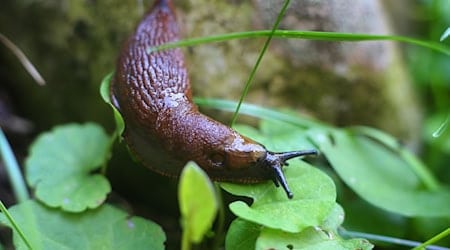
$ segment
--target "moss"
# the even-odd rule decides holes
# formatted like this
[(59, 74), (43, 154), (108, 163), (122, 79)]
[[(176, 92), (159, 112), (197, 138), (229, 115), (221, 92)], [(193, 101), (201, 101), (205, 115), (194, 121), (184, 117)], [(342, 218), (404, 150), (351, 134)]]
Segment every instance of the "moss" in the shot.
[[(37, 88), (22, 70), (13, 70), (6, 73), (15, 82), (6, 82), (6, 86), (19, 102), (18, 106), (22, 109), (25, 116), (34, 121), (38, 128), (47, 128), (55, 124), (64, 122), (92, 120), (111, 125), (107, 105), (103, 105), (98, 95), (98, 87), (103, 76), (114, 69), (117, 52), (123, 39), (131, 32), (135, 24), (142, 14), (144, 8), (133, 1), (13, 1), (7, 0), (5, 4), (8, 8), (1, 8), (0, 13), (1, 18), (8, 21), (0, 23), (0, 28), (18, 45), (22, 48), (47, 81), (47, 87)], [(14, 65), (14, 58), (4, 58), (10, 60), (5, 65)]]

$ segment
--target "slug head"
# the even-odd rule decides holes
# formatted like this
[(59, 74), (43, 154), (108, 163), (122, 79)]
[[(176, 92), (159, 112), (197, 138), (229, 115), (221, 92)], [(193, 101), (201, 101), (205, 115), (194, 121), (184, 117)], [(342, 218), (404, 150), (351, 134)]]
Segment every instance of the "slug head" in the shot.
[[(294, 151), (278, 153), (269, 151), (262, 145), (240, 135), (236, 135), (231, 143), (225, 143), (227, 146), (218, 151), (214, 151), (209, 154), (209, 163), (212, 169), (225, 169), (231, 178), (226, 178), (222, 180), (234, 182), (233, 178), (238, 178), (238, 180), (243, 180), (244, 178), (248, 178), (246, 182), (252, 182), (252, 177), (260, 180), (265, 179), (271, 179), (278, 188), (281, 185), (290, 200), (293, 196), (293, 194), (289, 188), (286, 179), (282, 170), (282, 167), (288, 165), (287, 161), (292, 158), (310, 155), (316, 155), (319, 153), (315, 149), (300, 151)], [(238, 177), (233, 174), (238, 174)], [(223, 176), (223, 172), (220, 174)]]

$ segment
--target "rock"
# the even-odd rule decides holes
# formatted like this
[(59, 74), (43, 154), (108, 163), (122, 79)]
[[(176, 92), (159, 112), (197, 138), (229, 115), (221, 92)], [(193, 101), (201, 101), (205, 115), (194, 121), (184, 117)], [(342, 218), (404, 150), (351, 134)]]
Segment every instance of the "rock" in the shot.
[[(0, 76), (7, 75), (5, 84), (16, 95), (25, 116), (37, 124), (37, 128), (47, 128), (57, 123), (88, 120), (97, 121), (112, 127), (111, 113), (99, 98), (98, 89), (102, 77), (113, 70), (121, 43), (132, 30), (147, 8), (138, 1), (72, 1), (66, 2), (37, 0), (33, 1), (19, 1), (5, 0), (0, 11), (0, 29), (26, 53), (48, 82), (46, 87), (37, 87), (12, 56), (1, 56), (3, 67)], [(405, 69), (399, 45), (391, 42), (330, 42), (294, 39), (274, 39), (259, 68), (246, 101), (273, 108), (288, 107), (304, 112), (336, 125), (368, 125), (383, 129), (408, 142), (417, 142), (421, 120), (421, 112)], [(265, 40), (253, 38), (197, 46), (185, 49), (187, 61), (195, 96), (222, 98), (238, 100), (241, 92)], [(192, 0), (175, 1), (180, 25), (185, 38), (259, 29), (270, 29), (283, 3), (281, 0), (271, 1), (262, 0), (244, 1), (235, 0), (221, 1)], [(332, 0), (324, 1), (307, 0), (292, 2), (281, 24), (281, 29), (315, 30), (383, 34), (392, 34), (383, 6), (377, 0), (345, 1)]]

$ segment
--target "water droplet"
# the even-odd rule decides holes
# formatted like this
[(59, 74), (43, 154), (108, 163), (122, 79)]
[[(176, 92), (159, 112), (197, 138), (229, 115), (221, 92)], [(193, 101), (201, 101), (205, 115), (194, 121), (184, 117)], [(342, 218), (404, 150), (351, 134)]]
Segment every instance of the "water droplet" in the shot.
[(442, 135), (443, 132), (447, 129), (449, 121), (449, 118), (450, 114), (446, 119), (432, 135), (435, 138), (437, 138)]
[(131, 220), (127, 220), (127, 226), (131, 229), (132, 229), (136, 226), (135, 225)]

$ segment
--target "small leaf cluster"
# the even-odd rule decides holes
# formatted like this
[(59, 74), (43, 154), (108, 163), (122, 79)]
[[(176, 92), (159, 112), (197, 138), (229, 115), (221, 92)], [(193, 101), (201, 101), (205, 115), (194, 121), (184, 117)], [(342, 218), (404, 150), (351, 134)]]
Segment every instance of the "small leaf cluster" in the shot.
[[(34, 189), (35, 199), (22, 202), (8, 209), (14, 221), (26, 237), (26, 243), (20, 236), (17, 231), (14, 231), (13, 240), (15, 249), (82, 249), (164, 249), (165, 235), (160, 226), (143, 218), (129, 215), (121, 209), (104, 203), (107, 195), (111, 190), (111, 186), (105, 176), (99, 172), (99, 168), (106, 163), (109, 155), (111, 140), (101, 127), (93, 123), (81, 124), (70, 124), (55, 127), (52, 131), (41, 134), (31, 146), (30, 154), (26, 161), (25, 169), (26, 179), (29, 185)], [(12, 222), (6, 218), (5, 214), (0, 214), (0, 223), (13, 228)]]

